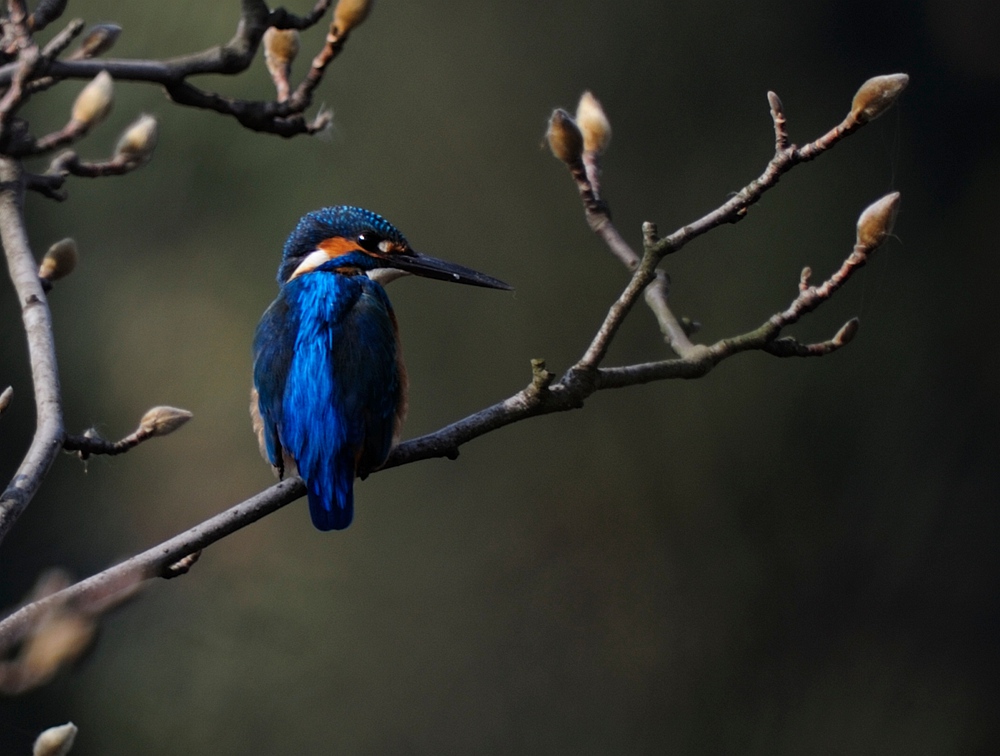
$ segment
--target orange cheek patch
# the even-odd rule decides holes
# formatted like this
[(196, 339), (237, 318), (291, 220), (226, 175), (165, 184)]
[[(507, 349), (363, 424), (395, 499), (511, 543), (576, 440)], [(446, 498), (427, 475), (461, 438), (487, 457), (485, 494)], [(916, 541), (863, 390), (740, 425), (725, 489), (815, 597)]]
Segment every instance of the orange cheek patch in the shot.
[(354, 241), (340, 237), (332, 237), (322, 241), (317, 245), (317, 249), (306, 256), (292, 274), (289, 280), (311, 271), (333, 259), (351, 252), (359, 251), (364, 252)]
[(318, 248), (327, 253), (331, 259), (338, 256), (354, 251), (365, 251), (353, 240), (341, 237), (334, 237), (323, 240), (318, 244)]

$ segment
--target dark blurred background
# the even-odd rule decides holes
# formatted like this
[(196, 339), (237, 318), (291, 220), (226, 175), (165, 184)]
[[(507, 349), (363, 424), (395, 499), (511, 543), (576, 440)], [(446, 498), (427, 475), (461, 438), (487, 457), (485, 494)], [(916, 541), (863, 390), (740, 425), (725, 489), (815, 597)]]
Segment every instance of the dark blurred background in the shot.
[[(1000, 264), (994, 203), (1000, 179), (1000, 8), (994, 0), (848, 0), (488, 2), (380, 2), (318, 90), (336, 116), (328, 137), (287, 141), (242, 130), (233, 120), (168, 104), (156, 87), (118, 84), (115, 113), (80, 149), (86, 157), (106, 156), (121, 129), (142, 111), (160, 118), (162, 141), (150, 166), (123, 179), (71, 180), (66, 204), (29, 196), (27, 214), (36, 251), (69, 234), (79, 241), (83, 263), (51, 296), (69, 429), (121, 437), (156, 403), (190, 408), (196, 418), (180, 432), (113, 459), (62, 457), (0, 553), (0, 604), (16, 604), (45, 567), (58, 564), (83, 577), (194, 524), (272, 483), (249, 428), (250, 342), (257, 319), (275, 293), (274, 275), (283, 240), (301, 213), (327, 204), (358, 203), (388, 216), (417, 248), (512, 281), (513, 296), (408, 278), (391, 286), (413, 384), (407, 437), (430, 431), (521, 389), (537, 356), (560, 372), (579, 356), (627, 276), (587, 228), (569, 175), (541, 145), (547, 115), (592, 88), (615, 126), (604, 182), (620, 230), (637, 244), (644, 219), (668, 231), (709, 211), (761, 171), (774, 147), (765, 92), (783, 97), (793, 141), (806, 142), (840, 121), (866, 77), (903, 70), (913, 78), (898, 107), (814, 163), (797, 168), (738, 225), (721, 228), (668, 260), (677, 312), (701, 320), (706, 342), (751, 329), (791, 300), (803, 265), (825, 277), (851, 249), (858, 212), (887, 191), (903, 192), (896, 238), (832, 301), (792, 331), (803, 339), (824, 339), (855, 314), (863, 327), (851, 347), (821, 360), (781, 360), (755, 353), (729, 360), (703, 380), (669, 382), (595, 395), (583, 410), (520, 423), (468, 444), (457, 462), (434, 460), (381, 473), (358, 485), (356, 523), (344, 533), (315, 532), (301, 501), (210, 548), (189, 576), (150, 588), (107, 620), (94, 652), (47, 687), (0, 703), (0, 753), (27, 753), (38, 730), (72, 719), (81, 728), (74, 754), (534, 753), (983, 754), (997, 752), (1000, 435), (996, 289)], [(238, 3), (72, 1), (67, 13), (124, 26), (116, 57), (171, 56), (229, 39)], [(22, 327), (9, 282), (0, 283), (0, 386), (14, 385), (16, 401), (0, 422), (0, 474), (9, 479), (32, 434), (33, 417)], [(658, 359), (666, 353), (651, 315), (638, 307), (615, 345), (608, 364)], [(33, 100), (27, 113), (37, 134), (60, 126), (81, 83), (69, 83)], [(261, 60), (242, 78), (198, 81), (237, 97), (272, 97)], [(324, 30), (305, 35), (301, 72)]]

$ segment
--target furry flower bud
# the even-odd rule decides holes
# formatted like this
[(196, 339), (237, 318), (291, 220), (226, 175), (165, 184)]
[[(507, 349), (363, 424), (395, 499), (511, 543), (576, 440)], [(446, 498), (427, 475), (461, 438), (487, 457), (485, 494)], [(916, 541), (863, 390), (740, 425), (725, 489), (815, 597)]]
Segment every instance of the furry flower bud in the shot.
[(905, 74), (896, 74), (877, 76), (869, 79), (860, 88), (853, 99), (851, 113), (857, 120), (863, 123), (874, 119), (883, 114), (896, 100), (909, 82), (909, 76)]
[(89, 128), (101, 122), (109, 113), (112, 107), (114, 96), (114, 89), (112, 77), (105, 71), (101, 71), (91, 82), (87, 84), (77, 97), (73, 105), (71, 115), (72, 120)]
[(874, 249), (881, 245), (893, 229), (900, 201), (900, 192), (893, 192), (883, 197), (870, 205), (864, 210), (859, 218), (857, 226), (857, 245), (870, 250)]
[(42, 732), (35, 741), (33, 748), (33, 756), (65, 756), (72, 748), (78, 728), (70, 722), (63, 725), (49, 728)]
[(563, 109), (555, 109), (552, 114), (548, 123), (546, 137), (553, 155), (568, 165), (572, 166), (580, 163), (584, 145), (583, 135), (573, 118)]
[(369, 14), (375, 0), (339, 0), (335, 8), (333, 24), (336, 30), (337, 35), (342, 37), (365, 20)]
[(147, 161), (151, 156), (157, 144), (158, 138), (158, 125), (157, 120), (153, 115), (143, 114), (128, 126), (119, 139), (115, 151), (116, 156), (122, 157), (132, 163), (142, 163)]
[(857, 334), (859, 327), (859, 318), (852, 318), (840, 328), (832, 341), (838, 346), (843, 346), (851, 342)]
[(601, 154), (607, 150), (611, 137), (611, 125), (600, 103), (590, 91), (585, 91), (579, 101), (576, 113), (576, 122), (582, 134), (585, 151)]
[(140, 421), (139, 429), (142, 433), (152, 436), (165, 436), (175, 431), (191, 419), (194, 415), (187, 410), (166, 406), (158, 406), (147, 411)]
[(269, 70), (273, 66), (289, 67), (298, 54), (300, 48), (299, 31), (292, 29), (278, 29), (270, 26), (264, 34), (263, 39), (265, 57)]
[(68, 276), (75, 268), (80, 258), (75, 240), (71, 238), (65, 238), (52, 245), (44, 256), (40, 265), (38, 274), (40, 278), (51, 282)]

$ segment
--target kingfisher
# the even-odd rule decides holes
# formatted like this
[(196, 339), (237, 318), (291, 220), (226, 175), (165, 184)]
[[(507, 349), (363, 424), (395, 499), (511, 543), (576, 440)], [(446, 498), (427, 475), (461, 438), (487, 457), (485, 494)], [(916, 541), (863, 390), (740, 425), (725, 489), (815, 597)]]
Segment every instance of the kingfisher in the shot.
[(321, 531), (345, 529), (353, 518), (353, 482), (382, 466), (398, 439), (407, 408), (407, 378), (400, 348), (396, 318), (383, 286), (367, 274), (378, 269), (391, 269), (435, 279), (510, 291), (510, 285), (468, 268), (415, 252), (401, 233), (379, 214), (357, 207), (335, 205), (303, 215), (285, 243), (277, 277), (280, 291), (259, 322), (253, 342), (253, 384), (251, 412), (262, 455), (274, 468), (279, 478), (297, 474), (306, 485), (312, 523)]

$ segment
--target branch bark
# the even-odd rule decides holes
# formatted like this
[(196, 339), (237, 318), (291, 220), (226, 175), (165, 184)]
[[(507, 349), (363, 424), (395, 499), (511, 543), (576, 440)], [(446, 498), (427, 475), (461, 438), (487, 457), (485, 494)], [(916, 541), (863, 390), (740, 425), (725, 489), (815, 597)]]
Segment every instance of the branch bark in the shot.
[[(64, 79), (90, 79), (105, 70), (115, 79), (160, 84), (175, 103), (232, 116), (249, 129), (288, 137), (319, 132), (329, 124), (329, 115), (323, 112), (309, 122), (303, 115), (312, 102), (312, 96), (330, 62), (337, 56), (346, 40), (346, 35), (335, 35), (332, 28), (306, 76), (289, 99), (283, 102), (243, 100), (205, 91), (186, 81), (189, 77), (206, 74), (237, 75), (246, 70), (253, 62), (265, 31), (272, 26), (282, 29), (306, 29), (318, 23), (331, 5), (331, 0), (317, 0), (312, 11), (302, 17), (282, 9), (269, 10), (263, 0), (243, 0), (237, 30), (229, 42), (202, 51), (165, 60), (139, 59), (103, 59), (59, 60), (37, 54), (31, 59), (24, 58), (0, 67), (0, 86), (6, 86), (11, 108), (20, 102), (22, 89), (32, 81), (44, 81), (47, 86)], [(12, 154), (30, 154), (34, 148), (30, 140), (22, 145), (9, 145), (5, 148)], [(0, 116), (4, 111), (4, 100), (0, 100)]]
[[(854, 107), (845, 120), (819, 139), (800, 148), (788, 143), (784, 110), (776, 95), (768, 95), (775, 128), (775, 154), (761, 175), (716, 209), (660, 240), (652, 223), (643, 227), (643, 255), (632, 249), (612, 223), (607, 204), (600, 196), (598, 154), (606, 145), (609, 132), (599, 147), (565, 157), (582, 198), (589, 225), (632, 274), (581, 358), (556, 381), (540, 360), (533, 361), (533, 381), (514, 395), (428, 435), (399, 444), (381, 470), (435, 457), (457, 458), (461, 445), (494, 430), (531, 417), (579, 408), (594, 392), (670, 378), (700, 378), (725, 359), (753, 349), (783, 357), (825, 355), (851, 341), (858, 323), (850, 320), (832, 339), (818, 344), (801, 344), (791, 337), (779, 337), (782, 329), (827, 300), (867, 258), (885, 236), (883, 232), (875, 244), (863, 243), (860, 225), (858, 245), (837, 272), (820, 287), (809, 286), (804, 274), (795, 301), (752, 331), (708, 345), (692, 343), (685, 328), (669, 310), (667, 276), (657, 268), (662, 259), (718, 225), (737, 222), (788, 170), (821, 154), (879, 114), (906, 83), (897, 76)], [(243, 0), (240, 23), (231, 42), (199, 53), (165, 61), (20, 59), (0, 69), (0, 86), (7, 85), (7, 96), (0, 101), (0, 119), (15, 110), (33, 77), (90, 78), (103, 69), (115, 78), (160, 83), (176, 102), (232, 115), (249, 128), (288, 136), (320, 128), (324, 116), (308, 124), (301, 116), (326, 68), (347, 39), (333, 25), (305, 80), (286, 102), (247, 102), (200, 90), (186, 81), (187, 77), (207, 73), (236, 74), (249, 67), (267, 27), (302, 28), (317, 22), (331, 2), (318, 0), (311, 13), (300, 18), (282, 11), (269, 11), (263, 0)], [(23, 201), (26, 185), (57, 197), (61, 186), (49, 176), (25, 176), (16, 157), (0, 155), (0, 234), (22, 310), (29, 348), (38, 418), (36, 434), (14, 480), (0, 498), (0, 541), (35, 493), (45, 473), (62, 445), (88, 453), (117, 453), (129, 444), (102, 444), (83, 438), (67, 438), (63, 424), (50, 314), (24, 229)], [(295, 477), (279, 483), (152, 548), (61, 591), (24, 606), (0, 622), (0, 653), (20, 641), (43, 613), (56, 604), (98, 615), (143, 581), (156, 577), (172, 578), (189, 570), (200, 550), (305, 495), (304, 483)], [(644, 295), (677, 359), (610, 368), (601, 367), (611, 342), (640, 295)], [(69, 153), (54, 175), (108, 175), (120, 167), (111, 163), (85, 164)], [(35, 20), (54, 20), (65, 3), (49, 2)], [(29, 139), (18, 154), (30, 153)]]
[(50, 312), (24, 226), (24, 210), (25, 176), (18, 160), (0, 155), (0, 239), (4, 248), (10, 275), (20, 303), (29, 352), (37, 417), (36, 430), (31, 444), (11, 483), (0, 496), (0, 542), (4, 538), (32, 498), (62, 445), (64, 433), (58, 373)]

